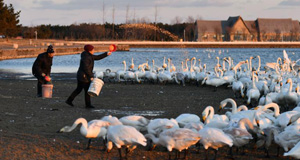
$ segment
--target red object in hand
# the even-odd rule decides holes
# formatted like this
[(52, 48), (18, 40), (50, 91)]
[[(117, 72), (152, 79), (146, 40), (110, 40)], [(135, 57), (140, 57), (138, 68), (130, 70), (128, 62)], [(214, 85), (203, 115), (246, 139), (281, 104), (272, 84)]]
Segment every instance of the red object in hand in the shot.
[(109, 46), (109, 51), (112, 52), (116, 51), (117, 48), (116, 45), (112, 44)]
[(51, 79), (49, 76), (45, 76), (45, 80), (48, 82), (52, 80)]

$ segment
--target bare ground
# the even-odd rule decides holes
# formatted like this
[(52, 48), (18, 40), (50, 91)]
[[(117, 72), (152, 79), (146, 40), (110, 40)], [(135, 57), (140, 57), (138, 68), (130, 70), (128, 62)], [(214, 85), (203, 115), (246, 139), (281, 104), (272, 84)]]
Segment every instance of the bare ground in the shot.
[[(182, 113), (194, 113), (200, 116), (203, 109), (209, 105), (213, 106), (217, 108), (222, 100), (229, 97), (233, 98), (232, 90), (224, 86), (214, 92), (212, 87), (205, 86), (197, 87), (194, 85), (181, 86), (177, 85), (139, 84), (121, 84), (107, 83), (105, 84), (99, 97), (92, 98), (92, 104), (97, 108), (94, 110), (84, 109), (84, 97), (82, 92), (74, 101), (75, 107), (70, 107), (64, 103), (67, 98), (76, 87), (76, 81), (71, 73), (69, 76), (73, 78), (73, 80), (62, 79), (62, 75), (53, 76), (54, 82), (53, 98), (49, 99), (41, 98), (36, 98), (36, 81), (20, 79), (15, 74), (7, 75), (8, 74), (0, 71), (0, 104), (1, 108), (0, 117), (0, 159), (8, 160), (15, 159), (57, 159), (61, 160), (82, 159), (119, 159), (119, 155), (116, 147), (109, 154), (102, 150), (102, 140), (93, 140), (91, 150), (86, 150), (87, 139), (80, 135), (79, 131), (79, 127), (71, 133), (57, 133), (55, 132), (64, 126), (73, 124), (74, 120), (80, 117), (90, 120), (97, 119), (110, 114), (119, 118), (126, 115), (136, 113), (149, 114), (144, 117), (150, 118), (175, 118)], [(168, 159), (168, 152), (162, 147), (158, 147), (153, 151), (149, 151), (145, 148), (140, 146), (128, 155), (128, 159)], [(248, 144), (244, 155), (235, 153), (234, 159), (266, 159), (264, 149), (254, 149), (254, 144)], [(205, 153), (202, 147), (199, 153), (195, 146), (190, 149), (189, 159), (205, 159)], [(283, 152), (282, 149), (278, 158), (276, 155), (277, 148), (275, 145), (270, 148), (270, 159), (290, 159), (282, 156)], [(220, 148), (217, 159), (231, 159), (228, 155), (228, 148)], [(214, 151), (209, 150), (209, 159), (213, 158)], [(238, 106), (242, 104), (244, 100), (237, 99)], [(149, 113), (156, 113), (156, 115)]]

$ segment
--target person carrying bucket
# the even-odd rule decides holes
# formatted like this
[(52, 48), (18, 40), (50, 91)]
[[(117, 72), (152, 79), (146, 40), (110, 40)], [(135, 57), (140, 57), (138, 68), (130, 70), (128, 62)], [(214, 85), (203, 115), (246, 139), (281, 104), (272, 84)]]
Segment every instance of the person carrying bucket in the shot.
[(106, 52), (102, 54), (98, 55), (94, 55), (94, 46), (88, 44), (84, 46), (84, 50), (81, 54), (80, 66), (79, 67), (77, 74), (77, 87), (68, 98), (66, 101), (67, 104), (71, 106), (74, 106), (73, 103), (72, 103), (76, 96), (84, 89), (85, 101), (86, 108), (95, 108), (95, 107), (91, 105), (90, 95), (88, 94), (88, 90), (91, 82), (93, 81), (94, 77), (93, 71), (94, 65), (94, 60), (100, 60), (112, 54), (110, 53), (112, 52)]
[(46, 84), (51, 81), (50, 74), (51, 70), (52, 62), (54, 55), (55, 55), (54, 50), (52, 45), (49, 45), (46, 52), (39, 54), (33, 64), (32, 69), (32, 74), (36, 77), (38, 81), (37, 86), (37, 97), (42, 97), (42, 84)]

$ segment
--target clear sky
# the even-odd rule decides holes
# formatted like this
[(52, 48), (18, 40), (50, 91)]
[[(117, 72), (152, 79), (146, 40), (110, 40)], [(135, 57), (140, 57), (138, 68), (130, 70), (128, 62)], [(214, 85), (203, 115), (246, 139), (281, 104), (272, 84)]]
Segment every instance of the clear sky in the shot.
[(61, 25), (68, 25), (76, 23), (103, 23), (103, 7), (104, 9), (104, 21), (111, 23), (113, 22), (113, 8), (115, 8), (114, 17), (114, 22), (118, 24), (126, 22), (126, 12), (129, 19), (146, 19), (151, 22), (155, 22), (155, 12), (157, 16), (157, 22), (169, 23), (170, 24), (174, 22), (175, 17), (177, 17), (183, 21), (186, 21), (188, 16), (205, 20), (225, 20), (230, 16), (236, 16), (240, 15), (245, 20), (254, 20), (257, 18), (291, 18), (295, 20), (300, 20), (300, 0), (4, 0), (4, 4), (13, 4), (16, 11), (21, 10), (20, 19), (20, 23), (24, 26), (34, 26), (42, 24)]

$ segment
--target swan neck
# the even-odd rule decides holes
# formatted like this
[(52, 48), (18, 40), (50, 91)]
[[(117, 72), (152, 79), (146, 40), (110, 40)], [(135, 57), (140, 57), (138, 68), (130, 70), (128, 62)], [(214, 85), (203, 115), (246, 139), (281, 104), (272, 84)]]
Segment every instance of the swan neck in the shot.
[(230, 103), (231, 103), (232, 107), (232, 112), (233, 114), (237, 113), (237, 105), (235, 101), (231, 99), (228, 99), (227, 102)]
[(289, 85), (290, 83), (289, 88), (289, 92), (292, 92), (292, 85), (293, 85), (292, 81), (289, 81)]
[(263, 110), (265, 111), (266, 110), (270, 108), (274, 108), (274, 115), (275, 117), (279, 116), (280, 112), (279, 106), (275, 103), (270, 103), (266, 105), (265, 105)]

